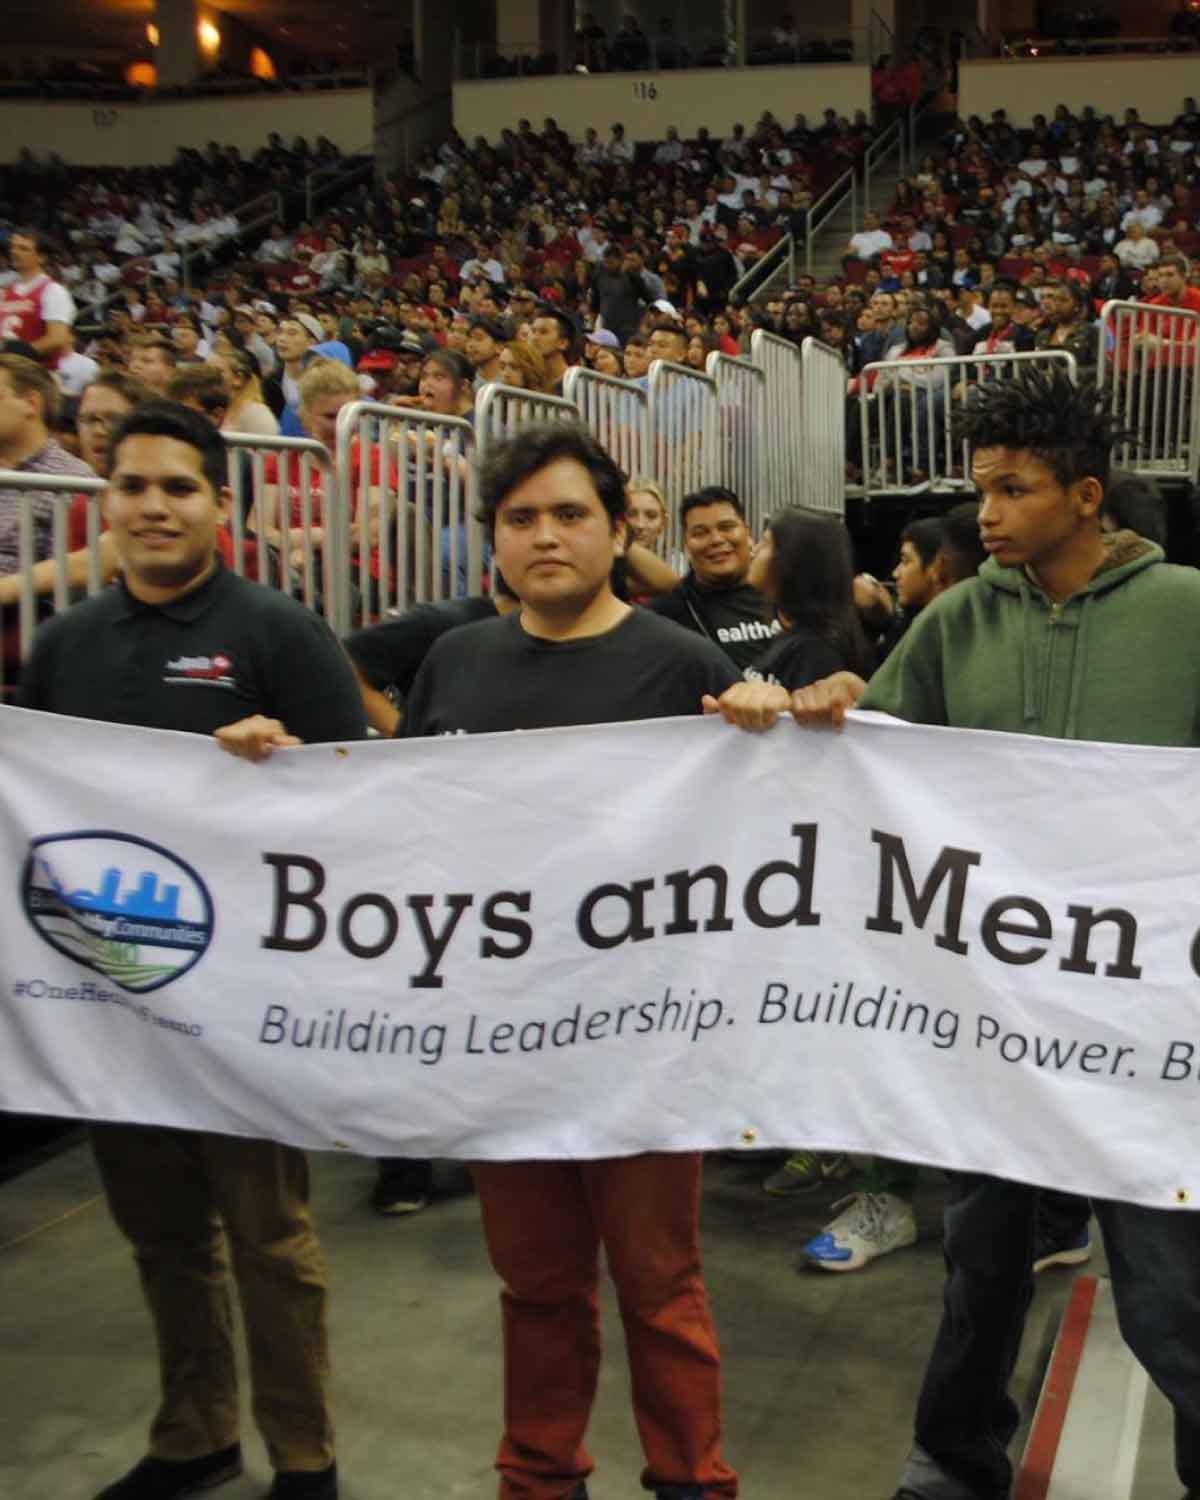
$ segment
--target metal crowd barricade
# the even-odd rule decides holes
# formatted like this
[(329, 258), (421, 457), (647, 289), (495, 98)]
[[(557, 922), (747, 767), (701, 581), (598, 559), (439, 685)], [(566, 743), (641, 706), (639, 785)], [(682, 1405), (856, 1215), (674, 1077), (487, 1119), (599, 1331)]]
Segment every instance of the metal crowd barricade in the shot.
[[(807, 507), (841, 517), (845, 515), (845, 426), (847, 375), (845, 360), (839, 352), (815, 338), (806, 337), (802, 345), (801, 416), (799, 432), (802, 501)], [(768, 433), (765, 440), (769, 443), (772, 435)]]
[[(0, 491), (19, 491), (17, 595), (14, 618), (6, 609), (0, 646), (0, 693), (8, 690), (7, 676), (18, 662), (27, 659), (40, 613), (56, 613), (69, 606), (82, 587), (88, 596), (95, 595), (108, 580), (103, 575), (100, 551), (99, 498), (106, 488), (105, 480), (88, 476), (39, 474), (29, 472), (0, 470)], [(75, 500), (86, 496), (86, 577), (72, 585), (68, 571), (69, 513)], [(37, 495), (49, 496), (53, 509), (49, 519), (50, 547), (47, 558), (36, 559), (38, 527), (34, 501)], [(43, 562), (51, 563), (49, 587), (40, 587), (36, 567)]]
[(344, 633), (346, 625), (344, 572), (335, 555), (337, 522), (343, 503), (330, 452), (315, 439), (231, 432), (223, 435), (229, 455), (229, 482), (233, 497), (229, 526), (232, 540), (233, 570), (238, 574), (277, 588), (323, 615), (335, 632)]
[(567, 372), (564, 382), (564, 399), (576, 407), (584, 424), (629, 478), (642, 474), (650, 461), (647, 437), (647, 392), (634, 382), (581, 367), (572, 367)]
[(1106, 406), (1119, 428), (1129, 435), (1113, 451), (1114, 466), (1146, 477), (1188, 479), (1193, 485), (1200, 481), (1200, 313), (1187, 309), (1128, 301), (1109, 301), (1102, 307), (1098, 329), (1098, 380)]
[(791, 342), (763, 330), (755, 330), (751, 340), (751, 359), (764, 372), (766, 388), (763, 453), (761, 473), (764, 513), (797, 503), (800, 498), (800, 446), (794, 435), (798, 432), (802, 410), (802, 366), (800, 353)]
[(888, 360), (866, 365), (859, 376), (868, 393), (859, 398), (863, 496), (869, 500), (873, 493), (922, 493), (932, 490), (974, 489), (970, 476), (971, 453), (968, 443), (953, 436), (954, 413), (965, 404), (971, 388), (981, 380), (1011, 378), (1025, 365), (1063, 363), (1073, 381), (1077, 378), (1076, 360), (1066, 349), (1030, 352)]
[(463, 596), (480, 591), (483, 557), (482, 533), (475, 516), (475, 431), (465, 419), (361, 400), (347, 405), (338, 414), (335, 465), (341, 504), (335, 557), (346, 584), (346, 629), (368, 624), (391, 611), (401, 611), (414, 604)]
[(477, 398), (475, 414), (476, 453), (482, 458), (490, 445), (514, 434), (522, 427), (533, 423), (559, 420), (579, 423), (582, 419), (580, 409), (573, 401), (550, 395), (532, 392), (491, 381), (483, 386)]
[(718, 412), (714, 479), (740, 496), (753, 536), (759, 536), (768, 513), (765, 509), (761, 474), (764, 450), (770, 439), (765, 422), (767, 379), (762, 369), (750, 360), (713, 351), (707, 358), (706, 373), (716, 384)]
[(677, 512), (678, 502), (688, 493), (716, 480), (714, 455), (718, 426), (718, 394), (715, 379), (692, 368), (659, 359), (650, 365), (647, 409), (648, 417), (648, 451), (652, 476), (658, 481), (666, 498), (668, 517), (664, 543), (667, 556), (683, 546)]

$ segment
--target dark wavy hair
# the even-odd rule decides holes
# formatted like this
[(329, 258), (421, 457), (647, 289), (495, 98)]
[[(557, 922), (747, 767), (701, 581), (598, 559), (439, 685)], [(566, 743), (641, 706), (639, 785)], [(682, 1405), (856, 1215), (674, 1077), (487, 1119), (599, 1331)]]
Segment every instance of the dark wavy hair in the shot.
[(627, 508), (624, 478), (617, 465), (585, 427), (572, 423), (553, 422), (530, 425), (489, 450), (480, 468), (478, 519), (494, 534), (497, 510), (513, 489), (535, 473), (560, 460), (573, 460), (585, 469), (613, 525), (623, 519)]
[(829, 640), (843, 653), (845, 666), (865, 677), (874, 669), (871, 652), (854, 603), (853, 592), (854, 564), (849, 534), (842, 520), (793, 506), (774, 513), (767, 524), (773, 546), (764, 591), (772, 611), (786, 617), (792, 629), (806, 631)]
[(963, 407), (956, 413), (953, 426), (954, 436), (976, 448), (996, 447), (1030, 452), (1049, 467), (1064, 488), (1091, 476), (1106, 486), (1110, 472), (1112, 447), (1124, 437), (1093, 382), (1074, 384), (1060, 366), (1039, 368), (1031, 367), (1013, 378), (990, 381), (976, 387)]

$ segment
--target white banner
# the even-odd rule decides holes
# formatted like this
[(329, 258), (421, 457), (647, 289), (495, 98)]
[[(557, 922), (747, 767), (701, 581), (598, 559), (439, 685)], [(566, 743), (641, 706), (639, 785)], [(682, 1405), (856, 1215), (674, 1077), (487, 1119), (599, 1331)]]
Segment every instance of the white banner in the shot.
[(761, 737), (698, 720), (288, 751), (259, 767), (232, 760), (205, 739), (1, 710), (3, 850), (10, 876), (0, 897), (0, 1108), (96, 1119), (124, 1119), (271, 1137), (313, 1148), (490, 1159), (619, 1155), (649, 1149), (813, 1146), (989, 1172), (1157, 1206), (1195, 1206), (1200, 1136), (1200, 803), (1196, 752), (1092, 745), (913, 727), (860, 715), (841, 736), (783, 726)]

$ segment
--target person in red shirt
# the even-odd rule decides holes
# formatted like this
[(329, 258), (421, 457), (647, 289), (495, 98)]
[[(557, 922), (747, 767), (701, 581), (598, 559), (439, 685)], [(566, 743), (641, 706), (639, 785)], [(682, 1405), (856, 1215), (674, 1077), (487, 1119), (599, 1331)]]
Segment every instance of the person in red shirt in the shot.
[[(263, 463), (263, 488), (254, 505), (251, 525), (291, 568), (303, 573), (308, 546), (315, 555), (323, 552), (326, 522), (323, 468), (298, 452), (287, 453), (281, 479), (280, 459), (268, 454)], [(310, 364), (299, 382), (298, 412), (305, 434), (320, 442), (332, 456), (335, 449), (338, 416), (343, 407), (362, 396), (356, 375), (339, 361), (320, 359)], [(390, 464), (384, 484), (381, 446), (370, 445), (368, 476), (363, 483), (360, 445), (356, 437), (352, 446), (352, 542), (357, 560), (359, 502), (365, 492), (372, 545), (370, 551), (370, 574), (377, 581), (381, 576), (381, 556), (374, 539), (399, 491), (400, 477), (396, 463)], [(247, 551), (256, 554), (256, 544), (249, 543)]]
[(18, 340), (30, 345), (43, 365), (53, 370), (61, 356), (71, 349), (71, 329), (76, 313), (75, 304), (66, 287), (54, 281), (44, 267), (46, 243), (39, 231), (24, 228), (13, 231), (9, 243), (10, 263), (18, 279), (0, 291), (0, 342)]
[(893, 234), (893, 247), (883, 251), (880, 257), (880, 269), (883, 276), (894, 278), (898, 281), (904, 273), (915, 271), (917, 262), (915, 252), (909, 248), (907, 232), (897, 229)]
[[(1190, 318), (1172, 317), (1167, 314), (1148, 315), (1140, 320), (1134, 346), (1145, 346), (1151, 353), (1152, 362), (1157, 363), (1160, 359), (1177, 366), (1191, 368), (1195, 365), (1198, 322)], [(1189, 264), (1184, 255), (1173, 255), (1161, 260), (1157, 268), (1159, 293), (1144, 299), (1148, 305), (1200, 315), (1200, 290), (1187, 284)]]

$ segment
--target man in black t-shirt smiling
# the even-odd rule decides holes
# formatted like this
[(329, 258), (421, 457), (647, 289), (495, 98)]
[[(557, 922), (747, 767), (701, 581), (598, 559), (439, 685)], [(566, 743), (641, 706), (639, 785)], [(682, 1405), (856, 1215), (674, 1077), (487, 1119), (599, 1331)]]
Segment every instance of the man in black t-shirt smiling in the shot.
[(756, 662), (780, 630), (778, 623), (770, 621), (763, 594), (748, 583), (752, 539), (738, 495), (722, 486), (708, 486), (685, 496), (679, 508), (690, 572), (675, 589), (648, 604), (650, 609), (714, 641), (741, 672)]
[[(636, 1418), (646, 1457), (643, 1485), (665, 1500), (729, 1500), (737, 1494), (737, 1477), (720, 1456), (720, 1359), (701, 1274), (698, 1239), (701, 1155), (652, 1153), (621, 1159), (487, 1163), (474, 1168), (490, 1259), (503, 1281), (506, 1428), (498, 1456), (501, 1500), (584, 1500), (592, 1462), (584, 1444), (599, 1368), (598, 1257), (601, 1244), (618, 1291), (631, 1370)], [(698, 713), (704, 693), (719, 695), (737, 677), (718, 647), (648, 612), (631, 608), (613, 594), (609, 575), (619, 550), (626, 500), (621, 472), (584, 429), (557, 424), (528, 428), (490, 454), (480, 479), (483, 510), (499, 567), (521, 606), (507, 617), (459, 627), (436, 641), (409, 694), (401, 733), (409, 737), (637, 720)], [(581, 797), (580, 818), (606, 816)]]

